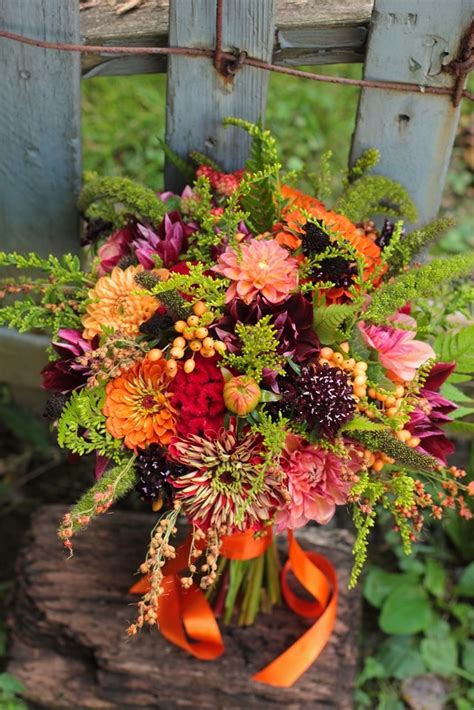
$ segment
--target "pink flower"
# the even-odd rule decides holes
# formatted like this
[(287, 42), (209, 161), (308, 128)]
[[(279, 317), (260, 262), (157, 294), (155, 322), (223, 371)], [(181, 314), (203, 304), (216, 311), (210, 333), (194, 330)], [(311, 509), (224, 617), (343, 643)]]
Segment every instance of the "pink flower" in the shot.
[(310, 519), (322, 524), (327, 524), (333, 516), (337, 505), (345, 504), (350, 490), (357, 479), (356, 475), (363, 465), (362, 450), (355, 444), (346, 442), (347, 458), (338, 457), (331, 451), (308, 444), (302, 437), (289, 433), (286, 440), (286, 452), (282, 462), (282, 467), (287, 476), (287, 483), (290, 499), (285, 508), (279, 510), (276, 521), (278, 531), (288, 528), (294, 529), (304, 526)]
[(218, 264), (212, 270), (230, 279), (232, 283), (227, 292), (226, 301), (229, 302), (236, 297), (240, 298), (248, 305), (259, 293), (271, 303), (280, 303), (296, 288), (298, 281), (298, 265), (296, 260), (290, 256), (288, 251), (279, 245), (275, 239), (261, 240), (253, 239), (242, 245), (237, 253), (231, 246), (219, 257)]
[[(415, 330), (404, 330), (390, 326), (366, 325), (363, 321), (357, 325), (366, 343), (378, 352), (380, 362), (384, 368), (402, 380), (410, 381), (414, 378), (417, 369), (429, 359), (435, 358), (434, 350), (429, 344), (415, 339)], [(408, 327), (416, 329), (416, 321), (408, 315), (399, 313), (393, 320)]]
[(100, 262), (98, 271), (100, 276), (103, 276), (111, 271), (120, 262), (122, 258), (130, 254), (131, 249), (130, 245), (134, 237), (134, 230), (132, 226), (127, 226), (116, 231), (110, 235), (98, 251), (98, 255)]

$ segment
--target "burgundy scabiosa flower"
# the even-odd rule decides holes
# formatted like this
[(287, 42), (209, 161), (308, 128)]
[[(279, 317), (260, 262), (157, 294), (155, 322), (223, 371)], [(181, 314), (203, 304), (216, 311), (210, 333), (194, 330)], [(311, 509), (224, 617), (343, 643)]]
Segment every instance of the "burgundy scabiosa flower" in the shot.
[(325, 364), (319, 368), (304, 366), (299, 376), (291, 376), (281, 383), (282, 393), (282, 398), (278, 404), (285, 414), (306, 425), (310, 431), (314, 431), (319, 435), (331, 438), (335, 436), (342, 425), (349, 421), (355, 414), (355, 401), (352, 388), (348, 380), (347, 374), (341, 369)]
[(58, 354), (59, 358), (45, 366), (42, 371), (43, 388), (64, 394), (67, 394), (85, 385), (91, 373), (88, 367), (80, 364), (76, 359), (94, 349), (95, 345), (90, 341), (83, 338), (81, 332), (73, 329), (61, 329), (57, 332), (61, 340), (52, 343), (53, 347)]
[(447, 463), (447, 457), (454, 451), (455, 447), (442, 430), (442, 425), (452, 420), (447, 416), (457, 408), (455, 404), (442, 396), (438, 390), (455, 368), (455, 363), (438, 362), (432, 368), (420, 392), (420, 398), (415, 409), (410, 413), (410, 420), (405, 426), (413, 436), (421, 439), (417, 450), (435, 457), (444, 465)]
[(138, 455), (135, 461), (135, 469), (138, 477), (136, 489), (140, 496), (147, 501), (153, 502), (162, 497), (169, 504), (173, 501), (174, 489), (171, 481), (176, 477), (181, 475), (188, 470), (183, 466), (169, 460), (164, 449), (156, 444), (151, 444), (148, 448), (139, 450)]
[(235, 299), (228, 304), (225, 314), (212, 328), (218, 338), (224, 342), (229, 352), (240, 352), (240, 341), (234, 330), (237, 324), (253, 325), (266, 315), (271, 315), (271, 323), (276, 331), (276, 337), (279, 342), (277, 353), (285, 357), (292, 357), (296, 363), (304, 363), (316, 358), (319, 352), (319, 341), (312, 328), (313, 320), (313, 311), (311, 303), (300, 293), (289, 296), (284, 302), (277, 304), (271, 303), (259, 294), (250, 305), (239, 299)]

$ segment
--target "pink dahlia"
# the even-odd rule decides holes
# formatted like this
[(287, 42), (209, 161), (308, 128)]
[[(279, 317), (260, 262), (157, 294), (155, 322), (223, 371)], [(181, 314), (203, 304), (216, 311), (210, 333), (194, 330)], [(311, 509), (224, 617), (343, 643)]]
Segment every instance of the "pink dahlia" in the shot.
[(241, 298), (248, 305), (259, 293), (271, 303), (280, 303), (296, 288), (298, 281), (298, 265), (296, 260), (290, 256), (288, 251), (279, 245), (275, 239), (261, 240), (253, 239), (240, 246), (239, 253), (229, 246), (219, 258), (218, 263), (212, 270), (226, 277), (232, 281), (231, 285), (228, 290), (226, 299), (228, 303), (236, 297)]
[(414, 330), (404, 330), (390, 326), (366, 325), (363, 321), (357, 325), (366, 343), (378, 352), (380, 362), (384, 368), (401, 380), (410, 381), (414, 378), (417, 369), (430, 359), (435, 358), (435, 352), (429, 344), (415, 339), (416, 320), (407, 315), (400, 313), (392, 320)]
[(308, 444), (302, 437), (288, 433), (286, 441), (286, 451), (281, 464), (287, 476), (287, 485), (289, 493), (289, 501), (285, 507), (279, 511), (276, 521), (278, 531), (288, 528), (294, 529), (304, 526), (310, 519), (322, 524), (327, 524), (333, 516), (337, 505), (345, 504), (350, 490), (357, 479), (357, 474), (363, 466), (362, 450), (355, 444), (346, 442), (347, 458), (341, 458), (331, 451)]

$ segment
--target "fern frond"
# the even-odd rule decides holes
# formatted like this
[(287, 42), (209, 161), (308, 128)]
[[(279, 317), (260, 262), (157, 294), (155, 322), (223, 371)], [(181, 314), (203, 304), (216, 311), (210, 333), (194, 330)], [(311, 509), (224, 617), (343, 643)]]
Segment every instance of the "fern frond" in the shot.
[(192, 182), (194, 178), (194, 171), (192, 167), (180, 156), (162, 139), (158, 138), (158, 142), (164, 153), (169, 162), (174, 165), (181, 174), (185, 177), (188, 182)]
[[(345, 340), (351, 327), (354, 316), (354, 307), (343, 304), (332, 304), (327, 306), (315, 306), (314, 313), (313, 327), (321, 343), (329, 345)], [(349, 327), (346, 326), (349, 322)]]
[(271, 229), (276, 220), (278, 203), (277, 196), (278, 172), (281, 166), (278, 159), (278, 154), (275, 140), (269, 131), (264, 129), (261, 125), (251, 123), (242, 119), (232, 118), (225, 118), (224, 126), (235, 126), (243, 129), (252, 137), (252, 141), (249, 158), (246, 164), (246, 172), (259, 178), (250, 182), (250, 190), (242, 196), (242, 206), (251, 216), (253, 230), (257, 233), (262, 233)]

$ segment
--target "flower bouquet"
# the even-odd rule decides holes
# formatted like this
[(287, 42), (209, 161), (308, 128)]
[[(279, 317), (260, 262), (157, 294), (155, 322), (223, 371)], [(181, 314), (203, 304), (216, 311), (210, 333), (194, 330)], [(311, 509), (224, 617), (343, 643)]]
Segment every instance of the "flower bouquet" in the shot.
[[(316, 198), (289, 186), (296, 176), (283, 175), (271, 133), (236, 118), (226, 122), (249, 132), (254, 140), (246, 168), (226, 175), (204, 155), (193, 153), (188, 165), (165, 149), (189, 181), (182, 195), (157, 194), (126, 179), (88, 176), (78, 204), (85, 220), (83, 265), (77, 256), (40, 258), (36, 255), (0, 254), (0, 265), (39, 270), (39, 276), (3, 280), (0, 322), (20, 330), (45, 329), (52, 333), (51, 360), (42, 373), (44, 387), (51, 392), (45, 413), (56, 429), (59, 445), (78, 455), (95, 455), (95, 482), (61, 522), (58, 535), (72, 555), (72, 537), (133, 488), (157, 515), (135, 593), (143, 594), (128, 634), (156, 624), (166, 637), (200, 658), (215, 658), (223, 649), (216, 617), (246, 625), (283, 598), (303, 614), (317, 619), (301, 663), (284, 654), (255, 678), (278, 685), (290, 685), (314, 659), (330, 633), (335, 616), (336, 576), (327, 560), (301, 549), (291, 532), (309, 523), (328, 524), (339, 505), (351, 510), (356, 530), (352, 586), (364, 564), (369, 533), (381, 508), (390, 510), (407, 552), (428, 517), (440, 518), (447, 507), (469, 518), (465, 472), (446, 464), (453, 446), (441, 428), (456, 416), (457, 385), (472, 373), (473, 325), (463, 328), (462, 315), (468, 310), (473, 288), (459, 281), (473, 269), (474, 257), (462, 256), (416, 264), (413, 257), (449, 225), (445, 219), (406, 234), (401, 217), (416, 221), (416, 211), (406, 191), (389, 179), (371, 174), (378, 152), (368, 150), (342, 180), (342, 193), (331, 210), (320, 200), (328, 194), (328, 159), (314, 177)], [(281, 571), (273, 533), (289, 532), (289, 560)], [(316, 601), (300, 600), (286, 579), (291, 570)], [(177, 546), (174, 537), (181, 523), (189, 526), (185, 542)], [(441, 310), (431, 300), (437, 289), (445, 301)], [(449, 322), (449, 312), (458, 314), (456, 324)], [(371, 219), (378, 214), (383, 218), (378, 227)]]

